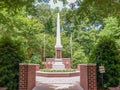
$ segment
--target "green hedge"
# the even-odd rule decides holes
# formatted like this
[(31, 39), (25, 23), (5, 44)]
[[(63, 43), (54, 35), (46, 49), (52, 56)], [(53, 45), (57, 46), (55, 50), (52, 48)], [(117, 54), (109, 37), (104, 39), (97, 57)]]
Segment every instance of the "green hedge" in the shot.
[(97, 44), (91, 55), (90, 59), (90, 63), (91, 62), (97, 63), (97, 77), (98, 85), (101, 86), (102, 84), (102, 76), (99, 71), (99, 67), (100, 65), (104, 65), (105, 67), (104, 80), (104, 88), (112, 87), (117, 86), (118, 86), (120, 79), (120, 59), (118, 50), (116, 44), (115, 40), (114, 40), (109, 37), (110, 38), (106, 37), (101, 37), (101, 38)]
[(21, 47), (21, 43), (19, 41), (13, 40), (10, 38), (12, 37), (4, 36), (0, 39), (0, 87), (7, 87), (8, 89), (9, 90), (18, 90), (19, 74), (19, 63), (21, 63), (24, 59), (25, 61), (25, 56), (23, 51)]
[(42, 69), (39, 71), (44, 72), (74, 72), (76, 70), (72, 69), (69, 69), (59, 70), (47, 69)]

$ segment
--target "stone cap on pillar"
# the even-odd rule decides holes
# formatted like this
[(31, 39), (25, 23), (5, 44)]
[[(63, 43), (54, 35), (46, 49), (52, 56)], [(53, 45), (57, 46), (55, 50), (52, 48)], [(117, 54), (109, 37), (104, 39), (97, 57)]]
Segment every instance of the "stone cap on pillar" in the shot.
[(7, 90), (7, 88), (5, 87), (0, 87), (0, 90)]

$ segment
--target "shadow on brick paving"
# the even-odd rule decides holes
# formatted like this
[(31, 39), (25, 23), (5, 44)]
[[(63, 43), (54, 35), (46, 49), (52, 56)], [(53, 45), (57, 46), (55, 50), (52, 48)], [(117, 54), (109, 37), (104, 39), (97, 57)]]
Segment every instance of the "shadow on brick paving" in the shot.
[(55, 86), (47, 84), (42, 84), (40, 85), (35, 87), (33, 90), (84, 90), (82, 89), (81, 89), (79, 85), (70, 86), (69, 88), (57, 89), (55, 89)]

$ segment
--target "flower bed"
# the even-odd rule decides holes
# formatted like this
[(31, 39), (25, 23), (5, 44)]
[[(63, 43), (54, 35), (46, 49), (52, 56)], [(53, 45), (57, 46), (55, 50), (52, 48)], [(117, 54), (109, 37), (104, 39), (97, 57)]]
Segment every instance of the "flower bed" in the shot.
[(72, 69), (68, 69), (60, 70), (48, 69), (42, 69), (39, 71), (44, 72), (74, 72), (76, 70)]

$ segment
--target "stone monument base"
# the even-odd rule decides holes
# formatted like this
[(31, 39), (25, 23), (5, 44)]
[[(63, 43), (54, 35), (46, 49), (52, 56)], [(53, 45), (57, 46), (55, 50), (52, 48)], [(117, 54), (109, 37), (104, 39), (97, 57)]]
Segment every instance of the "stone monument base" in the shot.
[[(55, 62), (56, 58), (46, 58), (46, 62), (45, 67), (47, 69), (52, 69), (53, 68), (53, 64), (55, 64)], [(62, 60), (62, 64), (64, 64), (66, 70), (67, 69), (71, 69), (71, 59), (69, 58), (61, 58)]]
[(61, 70), (65, 69), (65, 65), (62, 63), (62, 59), (55, 59), (55, 61), (52, 67), (52, 69), (57, 70)]

